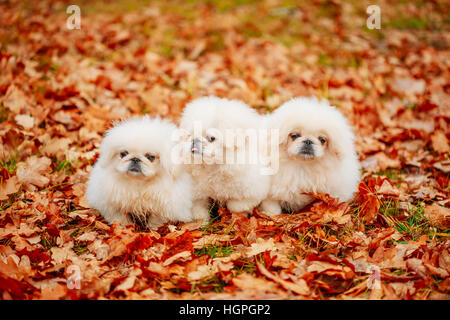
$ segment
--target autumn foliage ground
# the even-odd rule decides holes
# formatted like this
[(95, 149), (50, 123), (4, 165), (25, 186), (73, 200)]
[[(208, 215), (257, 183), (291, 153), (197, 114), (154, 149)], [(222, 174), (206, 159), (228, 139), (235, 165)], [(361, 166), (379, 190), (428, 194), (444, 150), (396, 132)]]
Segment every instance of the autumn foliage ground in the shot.
[[(449, 205), (450, 32), (447, 1), (374, 1), (381, 7), (381, 30), (369, 30), (365, 25), (368, 2), (362, 1), (249, 1), (169, 1), (77, 2), (82, 12), (81, 30), (66, 29), (66, 3), (61, 1), (1, 1), (0, 9), (0, 299), (359, 299), (448, 299), (450, 294)], [(327, 98), (349, 118), (357, 137), (356, 145), (362, 164), (363, 178), (354, 202), (340, 204), (326, 196), (318, 194), (316, 203), (299, 213), (284, 214), (270, 218), (255, 210), (249, 218), (215, 206), (211, 208), (212, 221), (206, 228), (197, 223), (165, 225), (155, 231), (109, 226), (96, 211), (89, 208), (84, 197), (87, 178), (96, 158), (102, 135), (114, 120), (138, 114), (160, 115), (176, 122), (187, 101), (208, 94), (243, 100), (263, 114), (295, 96), (313, 95)], [(75, 277), (78, 269), (81, 281), (78, 287)]]

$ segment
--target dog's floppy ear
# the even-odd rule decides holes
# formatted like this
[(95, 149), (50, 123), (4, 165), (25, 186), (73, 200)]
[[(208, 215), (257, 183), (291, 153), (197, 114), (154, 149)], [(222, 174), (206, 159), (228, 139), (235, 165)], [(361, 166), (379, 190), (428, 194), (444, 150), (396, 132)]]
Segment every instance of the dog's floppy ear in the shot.
[(346, 157), (353, 152), (354, 139), (354, 135), (352, 131), (350, 126), (346, 125), (345, 127), (339, 127), (334, 130), (327, 132), (327, 147), (329, 152), (338, 159), (340, 160), (344, 157)]
[[(286, 128), (279, 128), (275, 129), (271, 129), (273, 130), (277, 130), (278, 136), (278, 144), (280, 148), (283, 146), (287, 146), (290, 130), (289, 130)], [(270, 137), (271, 137), (275, 134), (276, 133), (272, 132), (270, 133)], [(271, 141), (275, 141), (273, 140), (275, 139), (271, 138)]]
[(112, 132), (117, 124), (119, 123), (113, 123), (114, 127), (111, 128), (106, 131), (100, 146), (100, 155), (98, 159), (98, 164), (103, 168), (107, 167), (107, 166), (110, 162), (114, 156), (115, 151), (116, 152), (112, 137), (111, 136)]
[(97, 162), (103, 168), (107, 167), (114, 155), (114, 151), (112, 147), (109, 142), (109, 138), (105, 137), (100, 147), (100, 155)]
[(354, 138), (353, 133), (350, 132), (349, 134), (335, 133), (332, 135), (328, 135), (327, 146), (329, 153), (335, 157), (339, 160), (341, 160), (349, 155), (355, 151), (351, 148), (354, 144)]
[(337, 142), (332, 138), (328, 138), (327, 145), (329, 152), (338, 159), (340, 159), (342, 155), (341, 148)]
[(106, 157), (104, 156), (106, 155), (100, 154), (100, 156), (97, 161), (98, 165), (100, 165), (101, 168), (106, 168), (108, 163), (108, 161)]

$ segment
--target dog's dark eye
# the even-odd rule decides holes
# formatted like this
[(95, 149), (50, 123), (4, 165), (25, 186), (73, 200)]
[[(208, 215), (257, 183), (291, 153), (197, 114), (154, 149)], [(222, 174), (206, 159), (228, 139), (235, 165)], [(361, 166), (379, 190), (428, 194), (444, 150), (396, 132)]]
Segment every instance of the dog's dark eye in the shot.
[(296, 133), (292, 133), (289, 135), (292, 140), (295, 140), (300, 137), (300, 134)]
[(217, 139), (213, 136), (206, 136), (206, 139), (210, 142), (216, 141), (214, 140)]
[(151, 162), (153, 162), (155, 160), (155, 156), (151, 154), (148, 153), (144, 156)]
[(321, 144), (324, 144), (326, 141), (327, 140), (323, 137), (320, 137), (318, 138)]
[(128, 155), (128, 152), (127, 151), (123, 151), (121, 152), (120, 153), (120, 157), (123, 158)]

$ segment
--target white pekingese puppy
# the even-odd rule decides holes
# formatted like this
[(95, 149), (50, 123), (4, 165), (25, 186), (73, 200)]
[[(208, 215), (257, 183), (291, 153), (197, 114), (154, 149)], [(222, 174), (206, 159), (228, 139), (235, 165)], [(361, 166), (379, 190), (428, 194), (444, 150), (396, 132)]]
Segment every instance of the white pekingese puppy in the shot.
[(151, 228), (156, 228), (165, 222), (171, 222), (180, 221), (185, 222), (193, 220), (191, 215), (192, 201), (192, 184), (190, 174), (183, 171), (171, 161), (172, 134), (177, 129), (175, 125), (160, 119), (151, 119), (146, 116), (141, 118), (133, 118), (123, 121), (108, 131), (100, 146), (100, 156), (90, 175), (87, 191), (87, 198), (90, 205), (101, 213), (109, 223), (117, 221), (125, 225), (137, 222)]
[(351, 200), (360, 179), (360, 168), (354, 145), (354, 136), (351, 128), (342, 114), (334, 107), (330, 106), (326, 100), (319, 101), (315, 98), (295, 98), (285, 103), (265, 118), (265, 127), (279, 130), (279, 170), (272, 178), (271, 187), (268, 197), (261, 203), (261, 210), (271, 215), (280, 214), (282, 209), (296, 211), (311, 203), (313, 199), (308, 193), (327, 193), (331, 196), (342, 201)]
[(257, 134), (261, 124), (261, 116), (253, 109), (241, 101), (210, 96), (197, 99), (187, 104), (180, 120), (180, 128), (185, 131), (186, 147), (189, 163), (188, 167), (193, 177), (194, 189), (194, 199), (192, 212), (197, 218), (209, 216), (208, 210), (210, 198), (227, 207), (230, 211), (235, 212), (249, 213), (266, 197), (270, 186), (270, 176), (262, 174), (262, 168), (257, 139)]

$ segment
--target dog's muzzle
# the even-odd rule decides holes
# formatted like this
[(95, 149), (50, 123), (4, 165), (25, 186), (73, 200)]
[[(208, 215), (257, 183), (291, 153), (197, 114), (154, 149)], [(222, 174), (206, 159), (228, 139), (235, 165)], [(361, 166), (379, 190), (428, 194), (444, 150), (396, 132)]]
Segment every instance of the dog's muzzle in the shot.
[(191, 144), (191, 153), (195, 155), (197, 154), (201, 154), (202, 152), (202, 144), (200, 139), (197, 138), (193, 140)]
[(142, 173), (141, 164), (141, 160), (137, 158), (132, 158), (128, 167), (128, 172), (132, 173), (133, 174), (138, 174)]
[(315, 155), (312, 141), (308, 139), (304, 141), (302, 146), (301, 146), (298, 154), (306, 158), (313, 158)]

